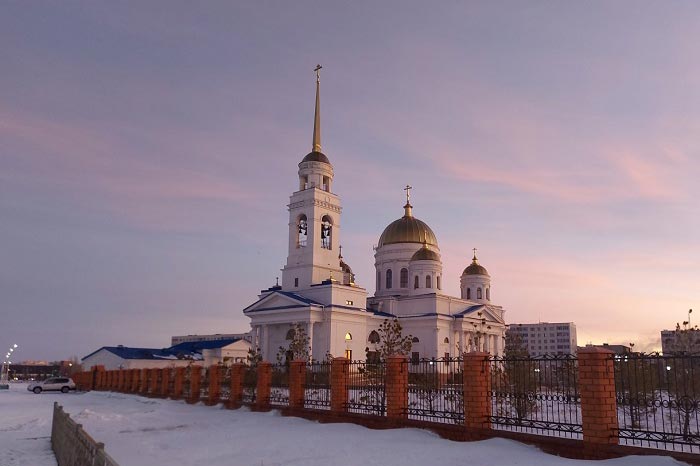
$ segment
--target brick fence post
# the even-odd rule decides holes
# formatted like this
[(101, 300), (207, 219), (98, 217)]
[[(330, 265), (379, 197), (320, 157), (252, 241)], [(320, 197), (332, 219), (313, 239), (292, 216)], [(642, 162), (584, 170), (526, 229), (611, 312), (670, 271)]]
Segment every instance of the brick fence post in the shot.
[(591, 447), (603, 444), (607, 445), (618, 444), (618, 424), (613, 359), (614, 352), (601, 348), (587, 347), (578, 351), (579, 388), (581, 396), (581, 409), (584, 444)]
[(158, 387), (159, 377), (161, 372), (160, 369), (155, 369), (155, 368), (150, 370), (150, 386), (148, 392), (150, 396), (156, 396), (158, 393)]
[(270, 407), (270, 396), (272, 377), (272, 364), (264, 361), (259, 363), (257, 370), (257, 375), (256, 398), (255, 406), (257, 410), (268, 410)]
[(290, 363), (289, 370), (289, 407), (299, 409), (304, 408), (306, 372), (306, 360), (295, 360)]
[(163, 368), (159, 371), (161, 371), (161, 383), (159, 392), (159, 396), (163, 398), (167, 398), (169, 394), (170, 372), (170, 368)]
[(230, 392), (229, 400), (227, 404), (227, 408), (232, 409), (236, 409), (240, 407), (242, 403), (243, 383), (244, 374), (246, 367), (243, 363), (234, 363), (231, 367)]
[(387, 357), (385, 381), (385, 386), (387, 406), (387, 417), (391, 419), (407, 419), (408, 415), (408, 376), (407, 357), (400, 355), (395, 355)]
[(208, 376), (209, 374), (209, 385), (208, 398), (206, 401), (206, 405), (213, 405), (217, 404), (220, 400), (220, 379), (221, 371), (222, 367), (218, 365), (213, 365), (209, 367)]
[(467, 429), (490, 429), (491, 424), (489, 418), (491, 415), (491, 408), (490, 395), (491, 387), (490, 372), (489, 353), (485, 352), (473, 352), (464, 354), (464, 372), (463, 376), (464, 392), (464, 424)]
[(191, 404), (196, 403), (200, 400), (201, 378), (202, 366), (196, 365), (192, 365), (190, 368), (190, 391), (188, 399), (186, 401)]
[(140, 382), (141, 371), (138, 369), (132, 369), (132, 383), (130, 391), (132, 393), (137, 393)]
[(331, 412), (335, 414), (340, 414), (348, 412), (347, 411), (350, 363), (348, 359), (343, 357), (332, 358), (331, 365)]
[(140, 394), (147, 394), (148, 390), (148, 383), (149, 379), (148, 379), (150, 371), (149, 369), (141, 369), (141, 373), (139, 391)]
[(186, 367), (177, 367), (175, 370), (174, 382), (173, 391), (171, 394), (171, 399), (181, 399), (183, 395), (183, 387), (185, 375)]

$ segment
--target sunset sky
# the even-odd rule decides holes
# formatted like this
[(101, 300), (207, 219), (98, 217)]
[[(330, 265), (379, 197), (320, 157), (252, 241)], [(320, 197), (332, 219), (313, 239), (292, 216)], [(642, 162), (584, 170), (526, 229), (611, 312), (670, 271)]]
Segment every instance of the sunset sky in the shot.
[(403, 214), (404, 186), (410, 183), (415, 216), (428, 223), (437, 235), (444, 265), (443, 291), (458, 296), (460, 271), (469, 264), (473, 246), (492, 277), (492, 300), (506, 308), (506, 322), (574, 321), (580, 343), (636, 343), (641, 350), (659, 349), (659, 331), (685, 319), (689, 308), (700, 310), (700, 5), (695, 1), (484, 2), (268, 2), (8, 2), (0, 5), (0, 348), (19, 343), (16, 360), (81, 357), (104, 345), (167, 347), (173, 334), (247, 332), (249, 325), (241, 310), (275, 281), (287, 257), (288, 196), (298, 188), (297, 165), (311, 149), (315, 64), (322, 63), (321, 90), (323, 148), (335, 169), (334, 189), (343, 204), (340, 232), (344, 258), (354, 268), (358, 283), (374, 293), (373, 248), (385, 226)]

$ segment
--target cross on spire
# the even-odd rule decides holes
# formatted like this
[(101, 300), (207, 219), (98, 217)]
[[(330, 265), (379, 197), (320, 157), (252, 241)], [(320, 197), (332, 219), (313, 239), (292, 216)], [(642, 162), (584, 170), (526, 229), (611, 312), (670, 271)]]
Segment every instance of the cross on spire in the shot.
[(316, 98), (315, 103), (314, 126), (313, 134), (312, 151), (315, 152), (321, 152), (321, 136), (320, 113), (320, 76), (319, 71), (323, 68), (319, 63), (314, 70), (316, 74)]
[(402, 189), (405, 191), (406, 191), (406, 200), (407, 198), (406, 204), (410, 204), (410, 190), (413, 189), (410, 185), (407, 184), (405, 188)]
[(476, 254), (477, 248), (473, 248), (473, 261), (477, 261), (477, 259)]

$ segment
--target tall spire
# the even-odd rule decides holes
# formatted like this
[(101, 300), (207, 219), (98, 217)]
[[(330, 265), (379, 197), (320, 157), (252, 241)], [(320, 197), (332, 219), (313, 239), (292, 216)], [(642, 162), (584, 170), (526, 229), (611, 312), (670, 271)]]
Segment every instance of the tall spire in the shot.
[(319, 63), (314, 70), (316, 73), (316, 94), (315, 107), (314, 126), (313, 135), (312, 152), (321, 152), (321, 136), (320, 113), (320, 73), (319, 73), (322, 67)]

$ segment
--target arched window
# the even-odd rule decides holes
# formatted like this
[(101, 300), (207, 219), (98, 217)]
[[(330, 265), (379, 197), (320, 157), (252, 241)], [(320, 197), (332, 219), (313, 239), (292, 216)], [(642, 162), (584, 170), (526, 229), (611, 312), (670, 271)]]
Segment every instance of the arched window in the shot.
[(436, 283), (438, 291), (439, 290), (441, 290), (441, 277), (439, 274), (436, 278)]
[(419, 278), (420, 277), (416, 276), (414, 278), (414, 289), (418, 289), (419, 287)]
[(374, 331), (370, 332), (368, 339), (368, 342), (371, 343), (375, 344), (380, 342), (380, 337), (378, 333), (379, 332), (372, 330)]
[(486, 288), (486, 299), (490, 301), (490, 288)]
[(321, 247), (325, 249), (332, 249), (332, 219), (328, 215), (324, 215), (321, 220)]
[(412, 343), (419, 343), (420, 341), (418, 337), (413, 337), (412, 339)]
[(432, 280), (430, 275), (427, 275), (426, 278), (426, 288), (432, 288)]
[(388, 269), (386, 272), (386, 289), (391, 289), (393, 285), (393, 274), (391, 269)]
[(469, 288), (467, 288), (467, 292), (466, 299), (471, 299), (471, 289)]
[(292, 327), (292, 329), (289, 329), (286, 335), (286, 340), (293, 340), (295, 336), (295, 331)]
[(302, 214), (298, 219), (297, 224), (297, 247), (305, 247), (307, 244), (308, 232), (307, 227), (307, 216)]
[(446, 344), (449, 344), (449, 338), (447, 337), (445, 337), (443, 342)]
[(406, 268), (402, 268), (400, 272), (400, 287), (403, 288), (408, 288), (408, 271)]
[(479, 288), (477, 288), (477, 299), (482, 299), (482, 290), (479, 286)]
[(352, 336), (350, 332), (346, 332), (345, 336), (344, 338), (346, 342), (351, 341), (352, 341)]

